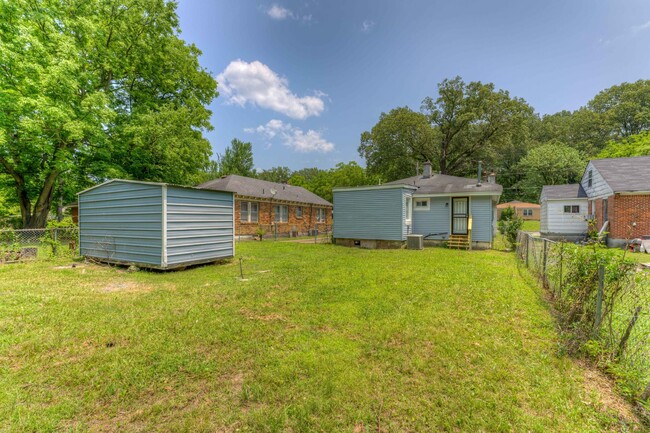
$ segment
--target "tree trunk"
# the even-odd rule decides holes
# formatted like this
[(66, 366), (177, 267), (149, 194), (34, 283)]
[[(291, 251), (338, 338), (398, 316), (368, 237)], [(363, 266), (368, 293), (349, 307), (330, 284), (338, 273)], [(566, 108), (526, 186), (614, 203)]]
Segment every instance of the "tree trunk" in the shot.
[(60, 172), (54, 170), (47, 175), (41, 191), (33, 209), (31, 209), (31, 203), (24, 188), (19, 185), (17, 186), (20, 202), (21, 211), (23, 223), (23, 228), (42, 228), (46, 227), (54, 193), (54, 184)]

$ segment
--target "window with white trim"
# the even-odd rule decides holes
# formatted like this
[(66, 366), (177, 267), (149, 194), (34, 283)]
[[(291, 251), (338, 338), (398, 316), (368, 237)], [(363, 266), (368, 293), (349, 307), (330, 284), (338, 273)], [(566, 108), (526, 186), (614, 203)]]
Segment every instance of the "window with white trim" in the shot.
[(417, 198), (416, 198), (412, 201), (414, 201), (413, 205), (413, 209), (416, 211), (421, 211), (419, 210), (425, 211), (430, 209), (430, 199), (426, 198), (427, 199)]
[(302, 219), (303, 215), (303, 211), (302, 206), (296, 206), (295, 210), (295, 214), (297, 219)]
[(578, 205), (564, 205), (564, 213), (573, 213), (575, 214), (580, 213), (580, 206)]
[(317, 208), (316, 211), (316, 222), (319, 223), (325, 223), (326, 221), (326, 209), (322, 208)]
[(284, 223), (288, 222), (288, 206), (286, 205), (275, 205), (274, 208), (274, 221), (277, 223)]
[(533, 214), (533, 210), (528, 208), (524, 209), (523, 210), (523, 216), (532, 216)]
[(240, 221), (244, 223), (258, 223), (259, 204), (256, 202), (240, 202)]

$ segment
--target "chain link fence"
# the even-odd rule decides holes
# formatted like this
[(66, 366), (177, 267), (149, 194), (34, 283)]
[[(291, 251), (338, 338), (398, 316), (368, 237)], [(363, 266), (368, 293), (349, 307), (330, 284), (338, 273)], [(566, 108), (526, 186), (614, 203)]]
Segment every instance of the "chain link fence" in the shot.
[(21, 260), (48, 257), (52, 255), (59, 255), (65, 253), (76, 253), (78, 244), (78, 228), (67, 228), (31, 229), (0, 230), (0, 263), (12, 262)]
[(596, 245), (579, 245), (536, 237), (524, 232), (519, 232), (516, 252), (519, 262), (531, 271), (550, 296), (561, 328), (571, 351), (581, 351), (598, 359), (609, 371), (617, 376), (624, 392), (650, 406), (650, 270), (627, 258), (623, 251), (609, 249)]

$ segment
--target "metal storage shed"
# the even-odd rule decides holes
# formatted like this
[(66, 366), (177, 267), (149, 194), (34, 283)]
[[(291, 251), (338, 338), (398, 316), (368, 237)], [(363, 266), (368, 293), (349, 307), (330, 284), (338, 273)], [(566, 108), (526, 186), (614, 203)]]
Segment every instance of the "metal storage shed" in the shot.
[(143, 267), (158, 269), (169, 269), (210, 262), (234, 256), (234, 193), (157, 183), (123, 180), (111, 180), (79, 193), (79, 231), (81, 255), (106, 262), (137, 265)]

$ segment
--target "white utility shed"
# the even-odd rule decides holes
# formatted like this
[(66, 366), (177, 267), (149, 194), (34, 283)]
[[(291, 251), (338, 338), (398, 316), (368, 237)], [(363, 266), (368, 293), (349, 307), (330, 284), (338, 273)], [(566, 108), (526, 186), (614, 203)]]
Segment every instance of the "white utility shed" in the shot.
[(563, 238), (568, 239), (580, 237), (586, 234), (588, 227), (587, 221), (588, 217), (588, 201), (586, 193), (580, 184), (570, 184), (568, 185), (555, 185), (543, 187), (540, 199), (541, 204), (540, 219), (540, 232), (543, 237), (554, 238)]

